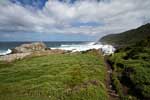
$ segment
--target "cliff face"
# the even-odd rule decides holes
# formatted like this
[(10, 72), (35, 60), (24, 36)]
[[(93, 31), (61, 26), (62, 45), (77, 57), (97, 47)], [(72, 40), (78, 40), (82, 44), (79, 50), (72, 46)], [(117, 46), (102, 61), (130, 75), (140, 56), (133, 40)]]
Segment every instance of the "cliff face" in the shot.
[(150, 25), (149, 23), (147, 24), (142, 26), (136, 29), (130, 30), (122, 33), (116, 34), (111, 34), (103, 37), (99, 40), (100, 42), (109, 44), (123, 46), (127, 45), (131, 45), (144, 39), (150, 36)]

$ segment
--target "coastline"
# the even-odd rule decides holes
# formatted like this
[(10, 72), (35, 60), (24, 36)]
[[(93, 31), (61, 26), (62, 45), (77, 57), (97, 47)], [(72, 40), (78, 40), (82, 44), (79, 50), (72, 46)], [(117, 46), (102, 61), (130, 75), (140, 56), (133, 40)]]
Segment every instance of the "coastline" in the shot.
[(93, 42), (88, 43), (84, 44), (86, 43), (78, 44), (74, 44), (66, 45), (62, 44), (61, 46), (57, 47), (52, 47), (52, 48), (45, 46), (47, 45), (41, 42), (35, 42), (33, 43), (27, 44), (23, 44), (10, 50), (9, 48), (6, 52), (0, 54), (0, 61), (5, 61), (10, 62), (14, 61), (18, 59), (22, 59), (30, 55), (31, 56), (39, 56), (53, 54), (59, 54), (68, 53), (85, 52), (89, 50), (96, 49), (94, 50), (99, 50), (99, 52), (102, 52), (104, 56), (105, 55), (110, 55), (114, 53), (115, 49), (113, 46), (109, 45), (103, 45), (99, 43), (100, 44)]
[[(59, 43), (59, 47), (58, 45), (56, 46), (48, 46), (48, 44), (46, 44), (46, 45), (48, 49), (51, 49), (56, 50), (54, 49), (63, 50), (74, 52), (78, 52), (85, 51), (92, 49), (99, 49), (105, 54), (110, 54), (114, 53), (115, 49), (112, 45), (109, 45), (105, 44), (105, 45), (100, 43), (90, 42), (81, 42), (83, 43), (77, 42), (77, 44), (75, 43), (68, 44), (66, 43), (62, 43), (61, 45), (61, 42), (57, 42)], [(0, 56), (2, 56), (6, 55), (11, 54), (12, 50), (11, 48), (12, 48), (10, 45), (10, 49), (8, 46), (6, 50), (3, 50), (1, 47), (0, 50), (2, 49), (2, 51), (0, 51)], [(22, 44), (19, 45), (25, 44), (23, 41)], [(31, 43), (36, 43), (37, 42), (33, 42)], [(26, 43), (29, 44), (30, 44), (30, 43)], [(13, 47), (14, 48), (17, 46)]]

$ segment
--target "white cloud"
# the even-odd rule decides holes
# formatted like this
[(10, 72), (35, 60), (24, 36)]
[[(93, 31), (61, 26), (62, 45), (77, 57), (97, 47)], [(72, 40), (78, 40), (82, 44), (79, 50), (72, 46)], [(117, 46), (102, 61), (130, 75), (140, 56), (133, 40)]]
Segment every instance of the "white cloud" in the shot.
[[(102, 35), (119, 32), (134, 28), (146, 23), (150, 22), (150, 12), (149, 14), (150, 8), (150, 0), (112, 0), (109, 2), (97, 2), (89, 0), (80, 0), (77, 2), (73, 4), (59, 2), (55, 0), (49, 0), (46, 4), (44, 8), (42, 10), (38, 10), (31, 7), (23, 7), (20, 5), (16, 4), (8, 3), (4, 5), (0, 5), (0, 31), (3, 32), (38, 32), (49, 33), (76, 34), (82, 34), (93, 35), (101, 37)], [(100, 23), (100, 25), (93, 26), (87, 25), (78, 27), (74, 27), (71, 23), (79, 23), (84, 23), (93, 22)]]

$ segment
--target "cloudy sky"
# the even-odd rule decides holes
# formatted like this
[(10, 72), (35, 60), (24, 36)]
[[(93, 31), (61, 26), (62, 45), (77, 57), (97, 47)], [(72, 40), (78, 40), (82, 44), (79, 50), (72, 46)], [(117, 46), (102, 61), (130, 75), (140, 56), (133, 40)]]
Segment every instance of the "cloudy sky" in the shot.
[(105, 35), (113, 33), (117, 33), (121, 32), (138, 27), (146, 23), (150, 23), (150, 0), (0, 0), (0, 41), (82, 41), (94, 41)]

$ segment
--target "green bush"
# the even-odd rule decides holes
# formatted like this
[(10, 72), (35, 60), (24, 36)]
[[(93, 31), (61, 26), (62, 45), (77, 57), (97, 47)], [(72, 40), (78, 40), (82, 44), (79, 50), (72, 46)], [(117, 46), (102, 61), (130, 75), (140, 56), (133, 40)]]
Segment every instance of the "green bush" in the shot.
[(122, 91), (122, 87), (119, 80), (118, 81), (117, 75), (114, 71), (112, 75), (112, 80), (113, 84), (112, 84), (115, 89), (121, 98), (123, 96)]
[[(144, 99), (150, 99), (150, 63), (150, 37), (148, 37), (148, 38), (141, 41), (131, 46), (124, 48), (122, 48), (116, 53), (112, 56), (109, 58), (110, 62), (113, 62), (112, 65), (114, 69), (115, 74), (113, 79), (116, 86), (116, 88), (119, 94), (121, 94), (120, 87), (119, 83), (126, 85), (129, 89), (130, 88), (128, 92), (129, 94), (130, 95), (134, 97), (135, 95), (137, 98)], [(122, 100), (128, 100), (129, 97), (123, 96), (121, 97), (125, 98)]]

